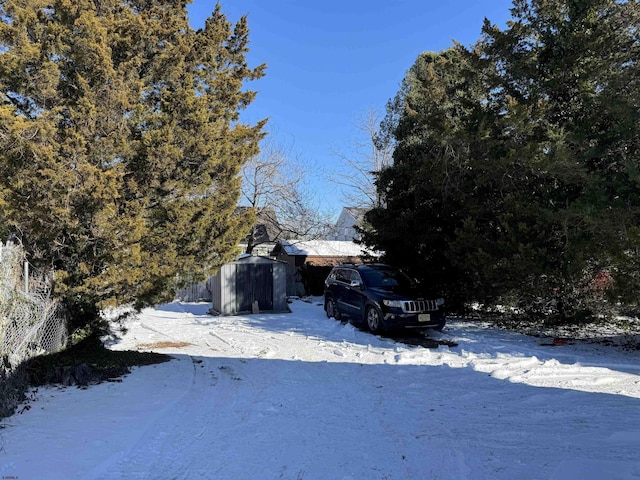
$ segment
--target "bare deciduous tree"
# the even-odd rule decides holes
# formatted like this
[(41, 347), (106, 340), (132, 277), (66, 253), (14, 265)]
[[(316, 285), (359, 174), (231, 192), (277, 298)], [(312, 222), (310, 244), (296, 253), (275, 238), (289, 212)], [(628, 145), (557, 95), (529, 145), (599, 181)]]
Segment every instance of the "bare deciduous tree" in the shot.
[(326, 234), (329, 222), (328, 215), (322, 212), (316, 202), (314, 193), (309, 190), (305, 182), (307, 170), (298, 156), (292, 157), (288, 148), (276, 142), (270, 135), (261, 146), (261, 153), (248, 161), (242, 169), (242, 203), (253, 210), (258, 220), (249, 233), (245, 252), (251, 254), (256, 246), (266, 241), (274, 241), (282, 239), (296, 239), (305, 240), (321, 238)]
[(334, 153), (343, 163), (341, 168), (329, 176), (329, 180), (342, 188), (342, 193), (345, 203), (350, 206), (369, 209), (379, 205), (380, 199), (375, 184), (375, 174), (392, 164), (393, 145), (389, 142), (380, 141), (378, 133), (381, 120), (380, 114), (374, 110), (369, 110), (355, 122), (357, 136), (354, 140), (351, 148), (348, 152), (338, 151)]

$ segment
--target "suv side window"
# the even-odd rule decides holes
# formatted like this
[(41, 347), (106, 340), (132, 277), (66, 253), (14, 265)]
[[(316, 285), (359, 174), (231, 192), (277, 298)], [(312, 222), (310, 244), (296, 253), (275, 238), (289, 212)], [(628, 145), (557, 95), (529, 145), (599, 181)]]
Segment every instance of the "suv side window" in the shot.
[(361, 285), (363, 282), (361, 277), (358, 271), (346, 268), (338, 268), (333, 270), (330, 276), (333, 280), (350, 285), (352, 281), (359, 281)]
[(348, 284), (349, 283), (356, 281), (362, 284), (362, 280), (359, 273), (355, 270), (351, 270)]
[(338, 269), (336, 272), (335, 279), (340, 282), (347, 283), (349, 283), (349, 274), (350, 274), (349, 270), (343, 269)]

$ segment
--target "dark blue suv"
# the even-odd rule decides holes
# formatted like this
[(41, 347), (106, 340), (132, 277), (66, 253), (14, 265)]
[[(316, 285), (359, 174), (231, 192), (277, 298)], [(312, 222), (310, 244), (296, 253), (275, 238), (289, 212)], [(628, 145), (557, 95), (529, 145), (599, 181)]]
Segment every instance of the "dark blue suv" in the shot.
[(343, 316), (351, 318), (356, 322), (367, 326), (373, 333), (379, 333), (387, 329), (416, 328), (430, 328), (441, 330), (445, 327), (444, 299), (427, 299), (420, 295), (418, 284), (400, 270), (385, 264), (343, 264), (333, 268), (325, 282), (324, 305), (327, 316), (339, 319)]

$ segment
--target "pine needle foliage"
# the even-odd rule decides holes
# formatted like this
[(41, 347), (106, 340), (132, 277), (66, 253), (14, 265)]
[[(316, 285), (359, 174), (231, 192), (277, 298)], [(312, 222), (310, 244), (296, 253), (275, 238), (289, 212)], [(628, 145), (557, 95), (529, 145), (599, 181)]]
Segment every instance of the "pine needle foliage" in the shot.
[(380, 173), (376, 183), (384, 204), (367, 215), (373, 230), (364, 236), (368, 244), (387, 253), (387, 259), (404, 267), (437, 293), (445, 295), (458, 310), (475, 302), (489, 307), (500, 306), (568, 321), (585, 319), (610, 307), (640, 305), (640, 242), (640, 99), (639, 95), (640, 5), (637, 0), (514, 0), (511, 19), (504, 31), (486, 20), (479, 42), (472, 48), (456, 45), (442, 52), (421, 54), (409, 71), (382, 127), (381, 138), (392, 138), (395, 144), (394, 164)]
[(245, 83), (262, 77), (265, 65), (250, 69), (245, 59), (249, 41), (246, 17), (231, 25), (218, 4), (201, 30), (193, 30), (188, 23), (186, 3), (166, 0), (2, 0), (0, 8), (0, 234), (17, 233), (35, 266), (55, 272), (54, 293), (69, 314), (72, 329), (90, 325), (99, 329), (99, 309), (122, 304), (151, 305), (172, 298), (177, 277), (188, 281), (211, 272), (233, 256), (238, 241), (248, 232), (247, 219), (233, 215), (240, 192), (239, 170), (245, 161), (257, 153), (264, 122), (253, 125), (241, 123), (238, 113), (253, 101), (256, 92), (245, 89)]

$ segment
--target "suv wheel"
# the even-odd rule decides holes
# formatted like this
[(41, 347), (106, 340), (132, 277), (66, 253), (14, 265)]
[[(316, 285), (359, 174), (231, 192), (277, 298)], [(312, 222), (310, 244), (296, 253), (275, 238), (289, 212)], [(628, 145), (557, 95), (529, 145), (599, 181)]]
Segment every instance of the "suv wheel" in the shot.
[(333, 298), (331, 297), (330, 297), (326, 299), (325, 305), (325, 309), (327, 317), (330, 318), (334, 317), (336, 320), (340, 320), (340, 315), (336, 308), (335, 302)]
[(371, 332), (377, 334), (382, 332), (383, 330), (382, 316), (378, 308), (374, 306), (367, 307), (366, 316), (366, 320), (367, 326)]

